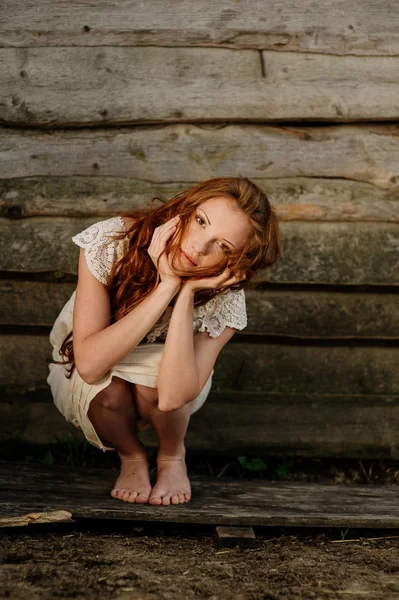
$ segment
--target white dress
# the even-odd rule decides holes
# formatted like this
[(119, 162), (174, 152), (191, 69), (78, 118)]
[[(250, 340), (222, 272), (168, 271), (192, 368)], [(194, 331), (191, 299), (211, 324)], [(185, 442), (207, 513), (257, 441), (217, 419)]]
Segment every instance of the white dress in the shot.
[[(109, 385), (114, 375), (130, 382), (157, 388), (157, 377), (163, 350), (165, 343), (154, 343), (157, 339), (164, 342), (173, 308), (168, 307), (138, 346), (110, 369), (102, 379), (93, 384), (86, 383), (75, 369), (70, 379), (65, 376), (70, 363), (65, 366), (49, 363), (49, 374), (47, 379), (56, 406), (66, 420), (82, 430), (87, 440), (93, 445), (105, 451), (114, 449), (103, 445), (87, 415), (90, 403), (97, 393)], [(85, 257), (89, 270), (101, 282), (106, 285), (108, 275), (114, 262), (118, 261), (128, 249), (130, 239), (114, 240), (106, 235), (128, 231), (121, 216), (112, 218), (95, 223), (73, 237), (72, 242), (85, 249)], [(236, 291), (228, 290), (222, 294), (210, 299), (206, 304), (193, 309), (193, 334), (206, 331), (214, 338), (221, 334), (225, 327), (229, 326), (241, 330), (247, 326), (245, 295), (243, 290)], [(66, 336), (72, 329), (76, 289), (74, 291), (55, 321), (49, 337), (53, 349), (51, 357), (55, 360), (64, 360), (58, 352)], [(214, 369), (198, 396), (191, 404), (193, 414), (203, 405), (210, 391)], [(144, 429), (152, 426), (142, 419), (138, 419), (138, 429)]]

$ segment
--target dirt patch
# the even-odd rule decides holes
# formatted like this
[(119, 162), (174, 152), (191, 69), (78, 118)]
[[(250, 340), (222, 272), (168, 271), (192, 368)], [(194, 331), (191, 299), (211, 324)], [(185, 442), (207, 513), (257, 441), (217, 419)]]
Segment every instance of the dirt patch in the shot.
[(9, 530), (2, 535), (0, 542), (1, 559), (0, 580), (1, 598), (40, 600), (58, 598), (97, 598), (129, 600), (206, 598), (212, 600), (330, 599), (352, 599), (392, 600), (399, 597), (399, 531), (371, 530), (290, 530), (278, 528), (257, 528), (256, 548), (220, 548), (212, 527), (195, 528), (145, 524), (119, 523), (82, 522), (72, 525), (34, 526), (35, 530)]

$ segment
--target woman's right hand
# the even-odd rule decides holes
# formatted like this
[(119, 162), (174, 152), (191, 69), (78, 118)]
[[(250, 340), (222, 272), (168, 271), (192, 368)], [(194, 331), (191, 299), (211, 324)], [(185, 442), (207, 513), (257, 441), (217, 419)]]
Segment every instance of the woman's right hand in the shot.
[(154, 264), (159, 270), (161, 281), (172, 283), (179, 289), (182, 283), (182, 278), (178, 275), (175, 272), (169, 264), (168, 255), (164, 254), (161, 257), (158, 264), (158, 258), (164, 250), (168, 241), (176, 231), (180, 219), (181, 218), (177, 215), (154, 230), (150, 245), (148, 249), (148, 253)]

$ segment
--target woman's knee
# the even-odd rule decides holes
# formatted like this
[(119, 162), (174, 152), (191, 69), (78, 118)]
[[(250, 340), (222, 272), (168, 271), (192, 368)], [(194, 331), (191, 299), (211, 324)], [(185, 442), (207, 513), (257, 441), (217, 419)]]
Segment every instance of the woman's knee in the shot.
[(110, 384), (96, 395), (90, 403), (90, 408), (95, 409), (95, 407), (99, 407), (117, 411), (122, 411), (127, 409), (131, 409), (133, 404), (131, 384), (127, 381), (118, 377), (113, 376)]
[(153, 388), (139, 384), (134, 384), (134, 393), (136, 401), (138, 400), (140, 402), (142, 401), (153, 406), (158, 406), (158, 388)]

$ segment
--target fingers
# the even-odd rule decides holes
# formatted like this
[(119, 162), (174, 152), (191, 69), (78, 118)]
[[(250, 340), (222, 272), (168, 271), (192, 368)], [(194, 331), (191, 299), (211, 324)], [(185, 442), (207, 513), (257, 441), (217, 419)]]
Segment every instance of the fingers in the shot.
[(235, 284), (242, 280), (246, 279), (246, 275), (244, 274), (240, 276), (236, 275), (231, 276), (231, 270), (227, 267), (223, 272), (217, 279), (221, 280), (220, 281), (220, 285), (216, 286), (218, 288), (227, 287), (231, 285)]
[(148, 251), (150, 255), (153, 259), (157, 260), (159, 256), (165, 248), (168, 240), (175, 232), (177, 228), (178, 223), (180, 219), (179, 215), (178, 215), (163, 224), (154, 229), (153, 235), (151, 241)]

